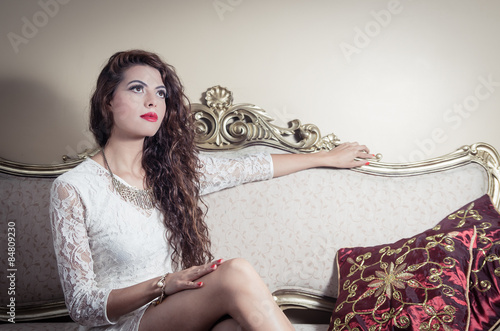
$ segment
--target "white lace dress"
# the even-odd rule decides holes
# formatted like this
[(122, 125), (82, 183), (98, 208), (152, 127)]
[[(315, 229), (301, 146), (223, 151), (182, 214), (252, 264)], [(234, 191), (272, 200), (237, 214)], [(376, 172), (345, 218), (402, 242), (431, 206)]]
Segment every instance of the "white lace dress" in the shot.
[[(161, 214), (157, 209), (147, 212), (123, 200), (113, 189), (109, 172), (95, 161), (88, 159), (55, 180), (52, 187), (50, 211), (54, 244), (57, 259), (60, 278), (68, 309), (73, 320), (89, 329), (106, 330), (137, 330), (141, 317), (149, 304), (142, 307), (114, 321), (110, 321), (106, 312), (106, 305), (108, 296), (112, 289), (123, 288), (171, 272), (171, 255)], [(266, 180), (273, 176), (272, 161), (269, 154), (263, 153), (229, 159), (200, 155), (203, 166), (202, 172), (201, 193), (205, 194), (250, 181)]]

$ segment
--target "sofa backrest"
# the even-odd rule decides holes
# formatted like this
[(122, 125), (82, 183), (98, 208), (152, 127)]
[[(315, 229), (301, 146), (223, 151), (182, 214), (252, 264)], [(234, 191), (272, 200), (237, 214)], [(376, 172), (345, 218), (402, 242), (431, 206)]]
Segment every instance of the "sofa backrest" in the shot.
[(269, 181), (252, 183), (212, 194), (204, 198), (209, 207), (207, 217), (217, 258), (243, 257), (252, 263), (272, 291), (287, 289), (301, 290), (336, 298), (338, 284), (334, 267), (335, 256), (338, 249), (343, 247), (370, 246), (394, 242), (402, 238), (410, 237), (435, 226), (442, 219), (453, 211), (488, 192), (488, 172), (480, 165), (471, 163), (452, 169), (418, 176), (392, 177), (375, 176), (353, 171), (322, 169), (312, 169)]

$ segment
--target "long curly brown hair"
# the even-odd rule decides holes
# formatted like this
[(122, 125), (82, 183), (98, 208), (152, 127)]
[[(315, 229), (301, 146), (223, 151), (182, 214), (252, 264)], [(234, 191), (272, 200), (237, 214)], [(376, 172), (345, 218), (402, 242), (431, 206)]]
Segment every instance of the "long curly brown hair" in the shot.
[(167, 64), (156, 54), (141, 50), (131, 50), (113, 54), (98, 77), (95, 91), (91, 99), (90, 112), (90, 129), (101, 149), (105, 146), (110, 136), (113, 120), (110, 104), (117, 86), (122, 81), (124, 72), (129, 68), (136, 65), (147, 65), (159, 71), (166, 89), (166, 114), (157, 133), (153, 136), (144, 138), (142, 165), (146, 174), (146, 184), (153, 189), (157, 207), (161, 210), (168, 233), (168, 241), (173, 250), (172, 260), (175, 270), (180, 266), (185, 268), (206, 263), (214, 257), (210, 252), (210, 241), (207, 226), (204, 221), (204, 213), (199, 205), (199, 167), (198, 152), (195, 142), (195, 132), (189, 102), (183, 91), (183, 87), (173, 67)]

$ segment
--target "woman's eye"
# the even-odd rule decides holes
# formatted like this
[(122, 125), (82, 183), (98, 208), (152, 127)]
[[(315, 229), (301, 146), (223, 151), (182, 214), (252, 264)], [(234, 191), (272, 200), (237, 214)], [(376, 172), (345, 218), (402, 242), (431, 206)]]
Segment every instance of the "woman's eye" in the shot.
[(143, 86), (139, 85), (134, 86), (130, 87), (130, 91), (131, 90), (134, 92), (138, 92), (138, 93), (143, 91), (144, 87), (143, 89)]
[(158, 96), (165, 99), (166, 97), (166, 91), (162, 90), (158, 90), (157, 93)]

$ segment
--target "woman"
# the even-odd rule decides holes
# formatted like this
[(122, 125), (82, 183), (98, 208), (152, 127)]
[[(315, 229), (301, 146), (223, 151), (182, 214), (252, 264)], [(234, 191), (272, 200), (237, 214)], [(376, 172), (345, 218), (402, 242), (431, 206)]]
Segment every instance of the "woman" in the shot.
[(80, 324), (106, 330), (263, 330), (293, 330), (292, 326), (274, 302), (268, 289), (252, 267), (242, 259), (211, 261), (209, 234), (198, 201), (201, 194), (250, 181), (269, 179), (312, 167), (324, 166), (344, 168), (364, 165), (369, 158), (368, 149), (355, 143), (342, 145), (330, 152), (305, 155), (278, 155), (258, 154), (231, 160), (217, 159), (198, 156), (194, 140), (193, 121), (182, 86), (173, 68), (165, 63), (155, 54), (138, 50), (115, 53), (100, 73), (91, 102), (90, 127), (102, 151), (55, 180), (51, 192), (51, 219), (60, 278), (71, 317)]

